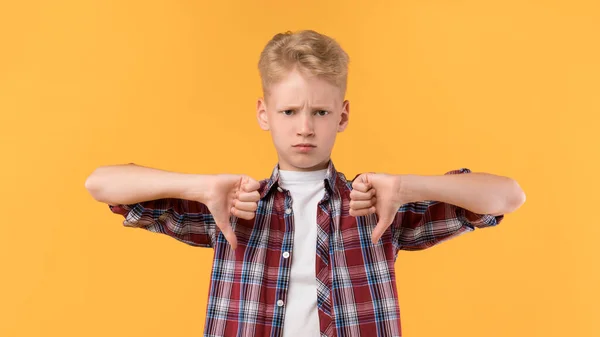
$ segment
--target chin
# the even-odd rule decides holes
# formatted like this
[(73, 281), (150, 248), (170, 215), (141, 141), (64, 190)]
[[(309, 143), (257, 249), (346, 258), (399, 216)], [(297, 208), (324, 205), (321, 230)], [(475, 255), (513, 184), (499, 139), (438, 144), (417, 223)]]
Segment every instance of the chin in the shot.
[(289, 158), (292, 159), (288, 161), (288, 163), (298, 169), (305, 170), (311, 170), (322, 169), (324, 168), (319, 166), (324, 166), (328, 162), (328, 158), (319, 158), (315, 156), (307, 156), (303, 158)]

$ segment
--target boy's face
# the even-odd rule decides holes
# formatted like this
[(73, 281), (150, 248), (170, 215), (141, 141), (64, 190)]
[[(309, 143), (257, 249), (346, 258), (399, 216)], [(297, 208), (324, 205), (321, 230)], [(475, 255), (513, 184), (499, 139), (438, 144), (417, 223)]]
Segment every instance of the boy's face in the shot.
[[(326, 81), (315, 76), (308, 77), (294, 69), (282, 80), (270, 86), (268, 98), (258, 100), (257, 109), (257, 117), (261, 129), (270, 131), (278, 156), (280, 169), (296, 171), (313, 171), (327, 168), (337, 133), (342, 131), (347, 127), (349, 112), (349, 102), (343, 100), (343, 94), (340, 88)], [(310, 144), (307, 148), (300, 144)]]

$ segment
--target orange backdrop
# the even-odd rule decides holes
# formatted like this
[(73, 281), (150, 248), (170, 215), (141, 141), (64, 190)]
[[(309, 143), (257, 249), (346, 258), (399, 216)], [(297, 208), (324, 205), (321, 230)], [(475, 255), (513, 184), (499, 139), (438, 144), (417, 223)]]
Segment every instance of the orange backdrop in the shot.
[(165, 236), (120, 226), (123, 219), (92, 199), (83, 186), (86, 178), (97, 166), (130, 162), (175, 171), (201, 173), (243, 173), (266, 179), (277, 161), (268, 133), (259, 130), (254, 108), (261, 89), (256, 64), (263, 46), (276, 32), (309, 28), (335, 37), (351, 56), (348, 98), (351, 102), (350, 127), (340, 135), (332, 156), (337, 168), (348, 176), (367, 171), (437, 175), (460, 167), (514, 177), (527, 193), (527, 202), (515, 213), (507, 215), (500, 227), (477, 231), (422, 252), (401, 252), (397, 264), (401, 314), (405, 336), (530, 336), (549, 337), (600, 336), (598, 245), (600, 225), (593, 208), (598, 207), (600, 80), (600, 6), (594, 1), (317, 1), (79, 1), (57, 0), (0, 3), (0, 101), (1, 203), (3, 207), (0, 236), (0, 336), (201, 336), (204, 324), (212, 250), (191, 247)]

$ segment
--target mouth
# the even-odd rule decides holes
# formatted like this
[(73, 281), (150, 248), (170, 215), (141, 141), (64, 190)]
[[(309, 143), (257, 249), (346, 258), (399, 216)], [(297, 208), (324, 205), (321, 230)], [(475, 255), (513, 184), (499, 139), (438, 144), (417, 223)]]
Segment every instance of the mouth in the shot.
[(293, 148), (300, 152), (302, 152), (304, 153), (312, 151), (316, 146), (312, 144), (304, 143), (303, 144), (299, 144), (293, 145)]

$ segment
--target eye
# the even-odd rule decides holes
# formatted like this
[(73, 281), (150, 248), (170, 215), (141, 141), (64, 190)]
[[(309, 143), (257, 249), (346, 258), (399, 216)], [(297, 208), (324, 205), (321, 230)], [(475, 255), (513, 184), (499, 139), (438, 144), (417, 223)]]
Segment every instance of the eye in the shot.
[(317, 111), (317, 114), (321, 115), (319, 116), (324, 116), (328, 114), (329, 114), (329, 112), (325, 110), (321, 110)]
[(283, 111), (282, 112), (282, 113), (289, 116), (290, 115), (293, 113), (293, 110), (285, 110)]

